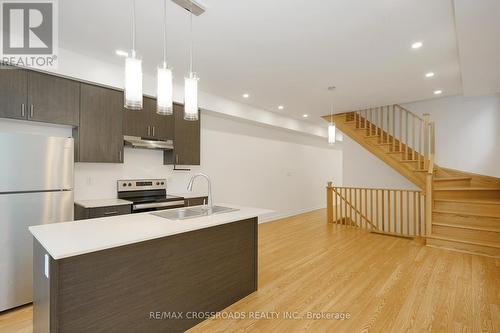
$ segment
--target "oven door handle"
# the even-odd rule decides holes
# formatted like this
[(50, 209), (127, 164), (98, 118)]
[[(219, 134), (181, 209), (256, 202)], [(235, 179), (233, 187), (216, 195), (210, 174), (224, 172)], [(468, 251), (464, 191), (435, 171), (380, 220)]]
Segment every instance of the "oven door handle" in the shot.
[(151, 203), (137, 204), (133, 205), (133, 209), (136, 210), (152, 208), (158, 208), (176, 206), (180, 206), (180, 205), (184, 206), (184, 200), (176, 200), (178, 201), (159, 202), (155, 203)]

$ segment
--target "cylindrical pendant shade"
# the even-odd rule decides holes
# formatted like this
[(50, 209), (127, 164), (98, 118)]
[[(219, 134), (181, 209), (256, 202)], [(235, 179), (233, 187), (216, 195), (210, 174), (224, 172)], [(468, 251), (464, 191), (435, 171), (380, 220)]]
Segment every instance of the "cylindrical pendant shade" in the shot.
[(328, 143), (331, 144), (335, 144), (336, 140), (336, 127), (333, 123), (328, 126)]
[(189, 73), (191, 74), (185, 78), (184, 95), (184, 119), (187, 120), (194, 121), (198, 120), (198, 82), (199, 78), (193, 73)]
[(161, 115), (173, 115), (173, 87), (172, 83), (173, 77), (171, 69), (166, 66), (164, 63), (163, 66), (158, 68), (157, 71), (157, 113)]
[(135, 51), (132, 51), (132, 56), (126, 58), (125, 63), (125, 79), (124, 102), (124, 107), (128, 109), (135, 110), (141, 110), (143, 106), (142, 76), (142, 61), (135, 57)]

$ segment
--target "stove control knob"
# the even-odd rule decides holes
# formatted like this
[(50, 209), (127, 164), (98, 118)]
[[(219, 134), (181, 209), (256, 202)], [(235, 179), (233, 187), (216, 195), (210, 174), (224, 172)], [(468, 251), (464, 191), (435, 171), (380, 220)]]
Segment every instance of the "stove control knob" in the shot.
[(126, 187), (127, 185), (127, 183), (123, 183), (123, 186)]
[(164, 185), (164, 182), (161, 182), (161, 185)]
[(128, 183), (128, 186), (132, 186), (132, 184), (130, 183)]

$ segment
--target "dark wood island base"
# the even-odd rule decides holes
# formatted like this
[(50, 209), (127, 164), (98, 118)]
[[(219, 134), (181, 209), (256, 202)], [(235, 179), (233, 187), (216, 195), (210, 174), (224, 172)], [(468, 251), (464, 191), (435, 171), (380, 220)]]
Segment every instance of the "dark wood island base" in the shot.
[[(182, 332), (204, 320), (202, 313), (219, 311), (257, 290), (257, 218), (244, 220), (85, 254), (54, 260), (35, 239), (34, 246), (34, 333), (94, 332)], [(46, 255), (48, 258), (48, 279), (45, 274)]]

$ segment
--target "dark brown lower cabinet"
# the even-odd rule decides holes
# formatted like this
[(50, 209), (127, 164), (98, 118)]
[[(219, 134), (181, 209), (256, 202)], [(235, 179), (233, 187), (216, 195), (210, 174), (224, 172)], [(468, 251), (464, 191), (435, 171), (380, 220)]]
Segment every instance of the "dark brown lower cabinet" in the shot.
[[(49, 278), (44, 275), (44, 259), (47, 254), (43, 247), (34, 240), (34, 328), (37, 333), (110, 332), (183, 332), (203, 320), (202, 313), (219, 311), (257, 290), (257, 218), (244, 220), (133, 244), (56, 260), (49, 256)], [(180, 314), (180, 316), (168, 318), (168, 314)]]
[(80, 95), (80, 126), (74, 130), (73, 135), (75, 139), (75, 162), (82, 162), (123, 163), (123, 93), (119, 91), (97, 86), (82, 83)]
[(89, 208), (81, 206), (75, 203), (74, 206), (74, 216), (75, 220), (81, 220), (86, 219), (106, 217), (120, 215), (131, 214), (132, 210), (132, 205), (119, 205), (115, 206), (93, 207)]
[(208, 197), (203, 197), (187, 198), (183, 201), (185, 201), (185, 205), (186, 207), (190, 206), (194, 206), (203, 205), (208, 203)]

